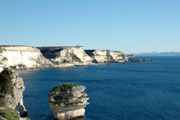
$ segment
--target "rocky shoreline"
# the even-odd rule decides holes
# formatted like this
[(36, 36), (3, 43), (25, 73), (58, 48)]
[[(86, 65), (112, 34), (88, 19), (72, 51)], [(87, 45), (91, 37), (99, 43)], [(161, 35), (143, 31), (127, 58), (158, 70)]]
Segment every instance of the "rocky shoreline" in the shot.
[(123, 52), (118, 51), (104, 50), (84, 50), (84, 47), (80, 46), (73, 46), (65, 47), (61, 46), (53, 47), (40, 47), (20, 46), (0, 46), (0, 69), (5, 67), (9, 67), (15, 69), (30, 69), (39, 68), (60, 67), (68, 67), (77, 66), (92, 65), (96, 65), (106, 63), (114, 63), (135, 62), (140, 62), (145, 60), (138, 59), (134, 57), (136, 56), (125, 56)]
[[(60, 46), (56, 47), (41, 47), (35, 48), (37, 47), (21, 46), (0, 46), (0, 83), (1, 81), (0, 88), (0, 106), (1, 112), (5, 114), (7, 111), (11, 111), (15, 110), (14, 112), (18, 111), (21, 120), (25, 120), (29, 118), (21, 118), (27, 116), (27, 112), (23, 103), (23, 93), (25, 89), (24, 83), (22, 79), (18, 75), (17, 70), (32, 69), (38, 69), (60, 67), (70, 67), (77, 66), (94, 65), (112, 63), (136, 62), (147, 61), (151, 61), (151, 59), (146, 59), (144, 60), (135, 58), (133, 55), (125, 57), (124, 53), (119, 51), (101, 50), (86, 50), (81, 46), (64, 47)], [(85, 87), (81, 86), (74, 86), (73, 89), (79, 89), (76, 91), (72, 91), (66, 95), (74, 95), (73, 99), (77, 99), (81, 101), (83, 105), (77, 105), (71, 106), (68, 110), (64, 111), (58, 111), (53, 108), (62, 108), (62, 105), (55, 107), (53, 102), (50, 96), (49, 98), (51, 110), (55, 111), (55, 119), (59, 116), (69, 119), (69, 118), (74, 118), (84, 116), (85, 109), (83, 108), (88, 104), (87, 102), (88, 98), (86, 98), (86, 95), (83, 91), (84, 91)], [(77, 98), (77, 96), (73, 94), (78, 92), (78, 95), (85, 95), (82, 99)], [(54, 95), (52, 90), (49, 96)], [(65, 102), (68, 102), (69, 98), (68, 100)], [(0, 119), (2, 119), (1, 115)], [(64, 108), (67, 109), (68, 107)]]

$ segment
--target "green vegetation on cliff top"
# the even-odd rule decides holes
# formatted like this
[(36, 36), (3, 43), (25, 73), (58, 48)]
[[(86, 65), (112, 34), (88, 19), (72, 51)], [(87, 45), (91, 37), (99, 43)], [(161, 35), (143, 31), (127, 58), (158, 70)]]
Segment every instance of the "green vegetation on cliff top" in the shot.
[(20, 116), (17, 110), (12, 109), (8, 108), (2, 108), (4, 109), (0, 109), (0, 118), (4, 118), (8, 120), (20, 120)]
[[(71, 96), (70, 91), (72, 91), (73, 86), (74, 87), (78, 87), (79, 85), (72, 83), (63, 83), (65, 84), (60, 84), (56, 86), (56, 87), (51, 90), (49, 95), (52, 95), (55, 100), (55, 103), (58, 104), (63, 104), (67, 106), (68, 105), (76, 105), (83, 102), (80, 101), (82, 100), (80, 99), (85, 98), (85, 96), (81, 95), (83, 96), (79, 97), (79, 99), (73, 101), (69, 101), (69, 96)], [(66, 94), (65, 96), (63, 95)]]
[(77, 87), (78, 85), (77, 84), (69, 83), (66, 83), (58, 85), (50, 91), (50, 93), (55, 92), (62, 92), (71, 91), (73, 87)]
[(0, 74), (0, 92), (7, 94), (11, 94), (13, 97), (13, 91), (12, 76), (12, 71), (7, 68), (5, 68)]

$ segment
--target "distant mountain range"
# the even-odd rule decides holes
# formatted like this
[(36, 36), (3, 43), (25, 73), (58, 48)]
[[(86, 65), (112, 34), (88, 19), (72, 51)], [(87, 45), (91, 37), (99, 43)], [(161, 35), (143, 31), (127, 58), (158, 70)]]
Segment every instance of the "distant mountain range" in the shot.
[(148, 53), (144, 53), (134, 54), (137, 56), (180, 56), (180, 52), (152, 52)]

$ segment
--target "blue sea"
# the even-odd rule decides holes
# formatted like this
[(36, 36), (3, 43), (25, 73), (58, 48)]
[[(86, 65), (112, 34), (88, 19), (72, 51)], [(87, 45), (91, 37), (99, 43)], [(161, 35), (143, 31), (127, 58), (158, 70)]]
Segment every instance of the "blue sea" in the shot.
[(121, 63), (119, 64), (106, 64), (95, 66), (86, 66), (66, 68), (54, 68), (20, 71), (20, 75), (23, 79), (25, 84), (26, 89), (24, 93), (24, 103), (28, 111), (29, 117), (32, 120), (53, 120), (53, 112), (50, 110), (48, 102), (48, 94), (50, 90), (58, 84), (65, 83), (76, 83), (87, 87), (86, 91), (90, 99), (89, 102), (90, 103), (86, 108), (86, 115), (85, 120), (180, 120), (180, 57), (146, 57), (152, 59), (152, 62)]

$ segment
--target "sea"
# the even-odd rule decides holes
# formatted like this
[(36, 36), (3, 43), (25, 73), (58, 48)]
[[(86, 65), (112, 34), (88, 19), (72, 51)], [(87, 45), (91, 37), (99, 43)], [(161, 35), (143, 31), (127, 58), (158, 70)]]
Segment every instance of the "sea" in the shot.
[(20, 76), (23, 78), (25, 86), (24, 97), (24, 103), (26, 108), (28, 112), (28, 117), (32, 120), (53, 120), (53, 113), (49, 107), (48, 98), (48, 94), (50, 90), (54, 87), (59, 84), (66, 83), (75, 83), (80, 85), (87, 86), (85, 91), (88, 95), (90, 104), (86, 106), (85, 120), (180, 120), (180, 57), (150, 57), (140, 57), (143, 58), (151, 58), (153, 62), (136, 62), (126, 63), (110, 64), (106, 64), (91, 66), (84, 66), (64, 68), (53, 68), (19, 71)]

